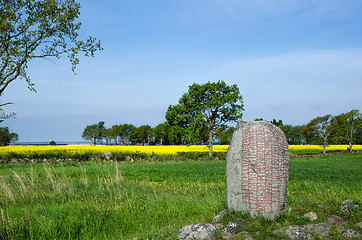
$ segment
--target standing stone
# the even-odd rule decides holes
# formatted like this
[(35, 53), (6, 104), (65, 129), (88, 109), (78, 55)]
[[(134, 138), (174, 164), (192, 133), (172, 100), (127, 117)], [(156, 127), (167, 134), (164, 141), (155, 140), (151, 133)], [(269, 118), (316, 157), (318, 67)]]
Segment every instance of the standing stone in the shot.
[(274, 219), (286, 211), (287, 195), (289, 168), (288, 143), (285, 136), (281, 129), (270, 123), (263, 121), (252, 121), (240, 119), (232, 136), (232, 140), (227, 153), (226, 162), (227, 207), (229, 211), (233, 210), (247, 212), (254, 216), (261, 214), (268, 219)]

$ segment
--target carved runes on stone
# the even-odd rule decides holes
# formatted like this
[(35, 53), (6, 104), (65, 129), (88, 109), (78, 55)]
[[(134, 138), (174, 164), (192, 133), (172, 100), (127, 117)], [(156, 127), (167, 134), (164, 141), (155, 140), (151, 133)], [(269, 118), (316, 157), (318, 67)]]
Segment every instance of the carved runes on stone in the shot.
[(252, 121), (240, 119), (232, 136), (232, 140), (227, 153), (226, 162), (227, 207), (229, 211), (233, 210), (245, 212), (249, 213), (253, 216), (260, 214), (269, 219), (274, 219), (286, 211), (289, 166), (288, 145), (285, 136), (281, 129), (270, 123), (263, 121)]

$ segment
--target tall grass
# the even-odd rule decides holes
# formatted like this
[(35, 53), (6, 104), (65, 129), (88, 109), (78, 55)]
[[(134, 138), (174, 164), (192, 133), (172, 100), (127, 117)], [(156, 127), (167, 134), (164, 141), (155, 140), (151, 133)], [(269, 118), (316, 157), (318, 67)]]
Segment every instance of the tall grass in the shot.
[[(79, 163), (72, 162), (64, 163), (8, 164), (0, 165), (0, 238), (5, 239), (162, 239), (175, 236), (178, 230), (185, 225), (202, 222), (210, 222), (219, 211), (226, 209), (225, 170), (225, 161), (206, 161), (133, 163), (103, 162), (90, 161)], [(361, 202), (362, 192), (361, 177), (362, 173), (361, 164), (362, 154), (309, 158), (291, 159), (288, 205), (292, 208), (286, 215), (275, 221), (255, 220), (243, 214), (230, 213), (222, 221), (243, 220), (249, 223), (248, 231), (256, 239), (273, 239), (272, 231), (280, 226), (290, 224), (309, 223), (300, 216), (309, 211), (315, 211), (322, 218), (329, 215), (336, 214), (345, 218), (349, 227), (361, 218), (361, 210), (348, 214), (342, 214), (339, 210), (340, 202), (350, 198)], [(318, 207), (318, 204), (324, 204), (323, 208)]]

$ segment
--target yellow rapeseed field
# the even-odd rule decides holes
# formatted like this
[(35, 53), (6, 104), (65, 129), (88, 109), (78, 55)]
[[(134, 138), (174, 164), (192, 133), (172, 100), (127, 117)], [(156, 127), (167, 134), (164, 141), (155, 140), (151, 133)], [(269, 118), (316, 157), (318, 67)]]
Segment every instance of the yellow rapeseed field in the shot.
[[(65, 152), (70, 156), (74, 155), (91, 154), (97, 154), (107, 152), (111, 152), (115, 154), (120, 153), (143, 153), (149, 155), (153, 154), (158, 155), (175, 155), (180, 152), (208, 152), (208, 145), (200, 145), (182, 146), (178, 145), (168, 146), (131, 146), (16, 146), (0, 147), (0, 157), (6, 154), (20, 154), (24, 156), (31, 155), (35, 153), (46, 153)], [(319, 145), (289, 145), (289, 150), (291, 153), (298, 152), (323, 152), (323, 146)], [(329, 151), (341, 151), (349, 149), (349, 145), (330, 145), (325, 148)], [(216, 152), (226, 152), (229, 146), (227, 145), (214, 145), (213, 150)], [(362, 145), (353, 145), (353, 150), (362, 150)]]

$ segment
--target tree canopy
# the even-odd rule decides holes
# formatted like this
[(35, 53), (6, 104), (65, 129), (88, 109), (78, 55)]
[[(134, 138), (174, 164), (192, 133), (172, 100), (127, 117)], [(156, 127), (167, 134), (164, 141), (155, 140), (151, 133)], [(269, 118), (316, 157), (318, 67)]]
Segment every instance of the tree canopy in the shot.
[[(59, 58), (63, 56), (67, 57), (70, 61), (73, 72), (79, 62), (79, 53), (84, 53), (85, 56), (93, 56), (97, 50), (102, 50), (100, 43), (94, 37), (90, 37), (85, 41), (79, 39), (79, 31), (82, 23), (77, 21), (80, 14), (80, 4), (73, 0), (0, 0), (0, 97), (3, 96), (5, 90), (11, 82), (19, 78), (25, 80), (28, 84), (29, 89), (35, 91), (34, 85), (27, 74), (26, 70), (30, 61), (37, 58), (44, 59)], [(2, 114), (3, 119), (10, 116)]]
[(329, 136), (333, 128), (331, 124), (332, 118), (332, 114), (326, 115), (321, 117), (317, 117), (311, 120), (307, 125), (302, 128), (302, 133), (305, 137), (307, 142), (309, 143), (318, 144), (323, 144), (324, 148), (324, 154), (326, 151), (326, 147), (328, 139)]
[(166, 114), (166, 120), (171, 127), (177, 126), (186, 129), (187, 137), (185, 140), (191, 143), (203, 138), (203, 135), (207, 129), (209, 145), (209, 157), (212, 157), (213, 139), (215, 130), (219, 128), (225, 129), (228, 122), (236, 121), (242, 117), (243, 103), (243, 99), (236, 84), (228, 86), (224, 81), (220, 80), (217, 82), (208, 82), (205, 84), (194, 84), (189, 87), (188, 92), (183, 94), (180, 99), (178, 104), (174, 106), (170, 105)]

